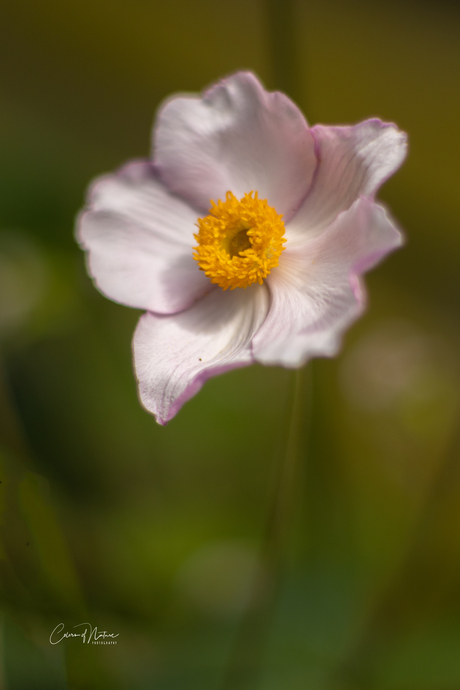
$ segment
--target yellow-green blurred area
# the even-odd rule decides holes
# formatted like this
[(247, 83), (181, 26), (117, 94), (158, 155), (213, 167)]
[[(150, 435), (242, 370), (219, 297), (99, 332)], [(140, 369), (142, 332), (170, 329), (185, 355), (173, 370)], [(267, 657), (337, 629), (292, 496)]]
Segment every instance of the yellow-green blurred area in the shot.
[[(459, 318), (460, 202), (460, 8), (452, 2), (301, 0), (293, 4), (292, 41), (278, 40), (272, 0), (4, 0), (0, 12), (0, 334), (1, 341), (0, 572), (2, 617), (0, 680), (1, 690), (220, 690), (230, 660), (264, 530), (276, 459), (283, 448), (293, 373), (282, 369), (253, 366), (210, 380), (166, 428), (159, 427), (138, 402), (131, 362), (131, 338), (140, 313), (105, 300), (93, 287), (72, 231), (89, 181), (131, 159), (148, 156), (154, 109), (172, 92), (198, 90), (241, 67), (256, 71), (268, 89), (289, 88), (311, 123), (346, 124), (377, 115), (409, 132), (410, 154), (402, 169), (385, 185), (380, 195), (407, 234), (407, 245), (368, 276), (369, 310), (348, 332), (339, 358), (311, 363), (305, 381), (312, 408), (302, 439), (302, 477), (282, 585), (268, 626), (258, 690), (457, 690), (460, 686), (460, 322)], [(82, 622), (118, 635), (116, 646), (86, 645), (78, 637), (50, 645), (50, 633), (62, 622), (67, 631)], [(278, 66), (290, 44), (297, 52), (298, 75), (281, 84)]]

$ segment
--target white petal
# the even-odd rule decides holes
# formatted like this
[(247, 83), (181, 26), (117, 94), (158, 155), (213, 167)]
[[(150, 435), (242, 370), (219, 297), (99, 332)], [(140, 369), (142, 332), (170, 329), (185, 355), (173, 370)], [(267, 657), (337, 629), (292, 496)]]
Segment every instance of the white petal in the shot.
[(210, 282), (200, 270), (192, 255), (192, 247), (196, 243), (193, 237), (197, 216), (196, 212), (185, 203), (165, 190), (151, 164), (139, 162), (129, 165), (116, 175), (109, 175), (95, 182), (89, 196), (89, 209), (80, 216), (78, 234), (79, 241), (89, 253), (89, 271), (101, 291), (110, 298), (126, 305), (162, 313), (174, 313), (186, 308), (212, 288)]
[(186, 311), (176, 315), (160, 316), (147, 313), (140, 320), (134, 338), (134, 352), (136, 373), (139, 383), (140, 398), (145, 407), (155, 415), (158, 422), (163, 425), (174, 416), (185, 402), (198, 392), (207, 379), (230, 369), (252, 364), (251, 341), (266, 316), (268, 305), (268, 291), (266, 286), (254, 285), (249, 288), (230, 291), (215, 290)]
[(388, 253), (401, 244), (401, 236), (388, 219), (383, 208), (365, 199), (360, 199), (322, 234), (301, 247), (287, 248), (278, 267), (274, 269), (267, 280), (271, 295), (270, 309), (264, 324), (254, 338), (253, 349), (255, 359), (265, 364), (280, 364), (290, 367), (300, 366), (313, 356), (331, 356), (337, 353), (343, 331), (363, 310), (365, 305), (365, 294), (358, 275), (373, 266)]
[(168, 101), (160, 111), (154, 133), (154, 159), (168, 187), (207, 213), (211, 201), (224, 200), (228, 190), (240, 199), (246, 192), (258, 191), (259, 198), (267, 200), (287, 220), (298, 208), (309, 188), (316, 165), (313, 139), (302, 114), (292, 101), (280, 93), (267, 93), (253, 74), (240, 72), (214, 86), (200, 98), (188, 97), (176, 97)]
[(339, 213), (346, 210), (361, 196), (372, 198), (380, 185), (400, 166), (406, 155), (406, 135), (397, 129), (395, 125), (383, 123), (379, 120), (369, 120), (352, 127), (337, 127), (317, 126), (310, 128), (316, 143), (316, 151), (319, 161), (313, 183), (302, 206), (291, 221), (285, 233), (289, 244), (307, 240), (323, 231), (336, 218)]

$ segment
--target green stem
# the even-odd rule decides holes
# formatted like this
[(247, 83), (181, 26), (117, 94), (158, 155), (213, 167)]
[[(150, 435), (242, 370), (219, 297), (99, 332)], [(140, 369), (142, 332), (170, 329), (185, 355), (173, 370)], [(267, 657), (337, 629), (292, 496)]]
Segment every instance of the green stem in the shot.
[(300, 62), (297, 35), (296, 5), (295, 0), (265, 0), (265, 10), (268, 23), (268, 32), (271, 66), (275, 88), (279, 89), (286, 93), (297, 102), (302, 101), (303, 105), (300, 69)]
[(224, 690), (254, 690), (258, 681), (270, 626), (274, 613), (280, 586), (285, 570), (294, 517), (299, 501), (299, 475), (301, 454), (299, 449), (305, 446), (306, 420), (309, 416), (305, 403), (305, 371), (299, 370), (294, 373), (292, 404), (285, 451), (280, 457), (276, 471), (275, 482), (259, 561), (248, 603), (238, 631), (228, 672), (224, 684)]

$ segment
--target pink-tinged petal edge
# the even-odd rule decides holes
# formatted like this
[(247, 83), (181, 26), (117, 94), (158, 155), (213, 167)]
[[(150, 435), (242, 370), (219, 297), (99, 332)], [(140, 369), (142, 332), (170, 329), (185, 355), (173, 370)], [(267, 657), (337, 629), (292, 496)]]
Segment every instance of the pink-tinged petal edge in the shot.
[(192, 256), (193, 234), (196, 230), (197, 212), (187, 204), (166, 190), (151, 163), (138, 161), (124, 166), (118, 173), (100, 178), (91, 186), (88, 197), (88, 208), (78, 218), (77, 240), (88, 253), (88, 271), (101, 291), (109, 298), (128, 306), (150, 310), (159, 313), (175, 313), (188, 307), (214, 287), (200, 270)]
[(164, 425), (177, 413), (184, 403), (199, 391), (206, 380), (231, 369), (246, 366), (252, 363), (251, 340), (264, 320), (268, 309), (268, 290), (266, 286), (254, 285), (244, 290), (213, 291), (186, 311), (176, 315), (164, 316), (146, 313), (140, 320), (134, 336), (133, 344), (135, 368), (139, 386), (140, 399), (145, 408), (154, 414), (158, 422)]
[(365, 309), (366, 294), (360, 275), (371, 268), (387, 254), (402, 244), (402, 236), (387, 217), (384, 209), (365, 198), (361, 198), (347, 211), (341, 214), (328, 229), (305, 245), (287, 248), (277, 269), (268, 278), (271, 297), (270, 310), (264, 323), (255, 336), (253, 342), (253, 352), (255, 360), (264, 364), (278, 364), (293, 368), (301, 366), (313, 356), (334, 356), (339, 348), (343, 332)]
[(224, 200), (227, 191), (231, 191), (238, 198), (251, 191), (258, 191), (259, 198), (264, 199), (288, 220), (297, 210), (309, 189), (317, 163), (313, 138), (302, 113), (288, 97), (278, 92), (268, 93), (252, 73), (240, 72), (221, 81), (207, 90), (201, 98), (191, 96), (173, 97), (160, 109), (153, 135), (153, 157), (168, 188), (181, 196), (207, 214), (211, 201)]
[(383, 182), (391, 176), (401, 165), (407, 153), (407, 136), (393, 124), (371, 119), (353, 126), (337, 127), (316, 125), (310, 130), (315, 140), (315, 150), (319, 162), (309, 191), (303, 203), (287, 227), (286, 235), (290, 244), (300, 244), (319, 234), (327, 228), (341, 212), (346, 211), (361, 195), (373, 199), (376, 192)]

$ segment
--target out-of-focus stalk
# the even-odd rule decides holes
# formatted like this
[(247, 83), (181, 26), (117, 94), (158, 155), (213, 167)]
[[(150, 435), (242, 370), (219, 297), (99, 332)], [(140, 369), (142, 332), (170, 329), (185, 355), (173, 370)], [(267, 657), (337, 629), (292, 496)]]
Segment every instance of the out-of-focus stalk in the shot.
[(285, 448), (278, 458), (271, 501), (269, 507), (265, 533), (259, 560), (250, 595), (236, 638), (230, 665), (223, 686), (224, 690), (255, 690), (263, 663), (263, 657), (276, 605), (278, 593), (286, 567), (295, 514), (298, 508), (301, 486), (301, 470), (306, 458), (306, 439), (308, 435), (308, 422), (310, 415), (311, 377), (308, 370), (300, 369), (293, 373), (293, 382), (291, 394), (292, 401)]
[(271, 67), (273, 78), (273, 84), (275, 88), (284, 92), (296, 102), (302, 104), (305, 108), (305, 100), (301, 85), (301, 78), (299, 48), (297, 40), (296, 4), (295, 0), (265, 0), (265, 12), (267, 24), (268, 38)]

